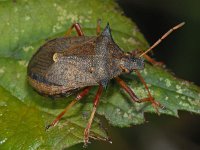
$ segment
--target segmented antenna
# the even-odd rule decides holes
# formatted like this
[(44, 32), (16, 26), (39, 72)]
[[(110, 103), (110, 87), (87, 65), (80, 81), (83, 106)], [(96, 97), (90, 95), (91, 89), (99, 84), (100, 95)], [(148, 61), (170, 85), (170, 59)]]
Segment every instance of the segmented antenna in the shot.
[(148, 49), (138, 57), (141, 57), (150, 51), (154, 48), (159, 44), (161, 43), (163, 39), (164, 39), (170, 34), (174, 31), (181, 27), (186, 23), (184, 22), (181, 23), (175, 26), (169, 30), (159, 39)]

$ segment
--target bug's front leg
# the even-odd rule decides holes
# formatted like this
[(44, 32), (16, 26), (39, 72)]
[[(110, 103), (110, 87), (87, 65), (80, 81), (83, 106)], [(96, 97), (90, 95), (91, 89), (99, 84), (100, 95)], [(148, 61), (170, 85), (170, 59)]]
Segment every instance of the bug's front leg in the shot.
[[(144, 54), (143, 56), (147, 61), (153, 65), (157, 66), (164, 67), (164, 66), (163, 62), (159, 62), (149, 56), (150, 55)], [(140, 55), (144, 52), (140, 50), (135, 50), (131, 52), (131, 55), (135, 57), (139, 57), (139, 55)]]
[(149, 55), (145, 54), (142, 56), (149, 62), (153, 65), (157, 66), (164, 67), (164, 63), (162, 62), (157, 61), (150, 57)]
[(131, 98), (132, 101), (135, 102), (139, 102), (139, 100), (137, 96), (135, 94), (130, 88), (130, 87), (127, 86), (127, 85), (121, 78), (117, 77), (115, 79), (124, 90), (128, 93)]
[(152, 96), (148, 87), (144, 79), (138, 70), (134, 70), (139, 78), (141, 82), (142, 82), (145, 87), (145, 88), (148, 93), (148, 98), (140, 99), (140, 102), (144, 102), (148, 101), (152, 103), (152, 105), (155, 109), (158, 114), (159, 114), (158, 107), (163, 108), (164, 108), (159, 102), (155, 101), (154, 97)]
[(127, 86), (127, 85), (121, 78), (117, 77), (115, 79), (119, 84), (130, 96), (132, 101), (140, 103), (143, 102), (151, 102), (153, 107), (154, 107), (157, 113), (159, 114), (158, 107), (164, 108), (163, 107), (159, 102), (155, 101), (155, 100), (151, 94), (149, 90), (147, 85), (146, 84), (146, 83), (142, 77), (141, 78), (141, 74), (140, 77), (139, 77), (141, 81), (145, 86), (145, 87), (148, 92), (148, 97), (143, 99), (139, 99), (136, 95), (132, 90), (131, 88)]
[(101, 95), (103, 91), (103, 86), (100, 84), (97, 92), (94, 99), (93, 105), (93, 109), (90, 117), (86, 128), (85, 127), (84, 136), (84, 145), (86, 148), (88, 141), (89, 143), (89, 136), (90, 130), (94, 117), (96, 111), (100, 98)]

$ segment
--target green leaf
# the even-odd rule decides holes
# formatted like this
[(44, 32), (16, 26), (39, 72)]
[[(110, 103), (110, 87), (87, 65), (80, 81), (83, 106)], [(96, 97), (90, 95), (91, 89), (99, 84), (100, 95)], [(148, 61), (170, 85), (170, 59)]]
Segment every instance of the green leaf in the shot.
[[(16, 1), (0, 1), (0, 21), (1, 19), (0, 30), (1, 34), (0, 39), (0, 130), (0, 149), (61, 149), (78, 143), (83, 142), (83, 132), (92, 108), (92, 100), (98, 88), (94, 88), (89, 95), (71, 109), (56, 126), (48, 131), (45, 131), (45, 126), (51, 122), (70, 102), (75, 96), (54, 100), (41, 96), (37, 93), (27, 84), (26, 77), (26, 68), (29, 60), (39, 47), (46, 42), (46, 39), (51, 39), (58, 36), (62, 36), (75, 20), (81, 23), (83, 29), (86, 35), (95, 35), (96, 22), (98, 18), (102, 18), (102, 30), (108, 21), (111, 26), (113, 37), (122, 49), (127, 50), (141, 49), (144, 50), (149, 46), (137, 28), (136, 25), (123, 15), (113, 0), (95, 0), (91, 1), (87, 0), (79, 0), (75, 1), (71, 0), (60, 1), (60, 0), (37, 1), (29, 0), (18, 0)], [(146, 68), (141, 73), (148, 84), (152, 93), (156, 100), (166, 107), (159, 113), (178, 116), (177, 110), (185, 110), (196, 113), (200, 113), (200, 88), (188, 82), (176, 78), (167, 71), (161, 68), (146, 64)], [(103, 116), (114, 126), (125, 127), (137, 124), (144, 123), (144, 112), (156, 112), (149, 103), (138, 104), (130, 102), (130, 98), (115, 82), (111, 82), (102, 97), (98, 108), (97, 113)], [(144, 87), (134, 73), (132, 74), (121, 76), (140, 98), (146, 97), (147, 93)], [(91, 130), (91, 134), (96, 137), (103, 138), (107, 138), (106, 131), (100, 126), (100, 122), (96, 116)]]

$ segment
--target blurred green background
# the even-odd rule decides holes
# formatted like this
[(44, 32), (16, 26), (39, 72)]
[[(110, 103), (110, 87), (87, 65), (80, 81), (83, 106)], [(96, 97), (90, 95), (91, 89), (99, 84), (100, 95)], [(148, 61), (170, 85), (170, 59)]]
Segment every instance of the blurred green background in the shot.
[[(154, 43), (158, 38), (170, 28), (179, 23), (185, 20), (186, 25), (171, 35), (166, 39), (159, 46), (155, 48), (153, 57), (157, 60), (165, 63), (168, 69), (172, 71), (177, 76), (186, 80), (191, 81), (200, 86), (200, 63), (199, 59), (200, 53), (200, 0), (163, 0), (165, 1), (157, 0), (117, 0), (118, 3), (126, 15), (136, 22), (140, 30), (144, 35), (150, 44)], [(108, 130), (113, 142), (113, 144), (98, 141), (94, 141), (88, 146), (87, 150), (109, 150), (107, 149), (124, 150), (200, 150), (200, 118), (198, 115), (181, 111), (179, 113), (180, 119), (177, 118), (163, 115), (159, 116), (151, 114), (146, 114), (147, 123), (139, 126), (134, 126), (131, 128), (125, 128), (121, 129), (108, 126)], [(69, 149), (72, 150), (82, 149), (83, 144), (79, 144)]]

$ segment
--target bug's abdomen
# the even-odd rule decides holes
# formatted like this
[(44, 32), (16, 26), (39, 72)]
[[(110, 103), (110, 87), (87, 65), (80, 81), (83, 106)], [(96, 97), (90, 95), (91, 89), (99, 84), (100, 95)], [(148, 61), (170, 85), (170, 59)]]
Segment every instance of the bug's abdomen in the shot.
[(46, 75), (46, 80), (52, 83), (56, 83), (57, 85), (61, 85), (67, 87), (71, 89), (74, 89), (83, 87), (87, 86), (96, 85), (98, 84), (94, 76), (94, 72), (90, 72), (90, 70), (92, 66), (93, 59), (92, 56), (67, 56), (61, 58), (55, 63), (49, 69)]
[[(78, 54), (73, 54), (81, 51), (77, 48), (73, 49), (73, 51), (69, 48), (72, 48), (77, 45), (85, 42), (93, 38), (94, 37), (67, 37), (65, 38), (60, 38), (54, 39), (46, 43), (42, 46), (39, 49), (33, 56), (29, 63), (27, 72), (28, 74), (28, 80), (34, 89), (40, 93), (44, 93), (46, 95), (57, 95), (61, 94), (66, 93), (69, 91), (77, 89), (79, 87), (83, 87), (88, 85), (86, 84), (87, 85), (82, 84), (76, 85), (78, 83), (74, 81), (76, 80), (66, 80), (68, 77), (68, 79), (73, 76), (75, 76), (75, 72), (69, 68), (68, 67), (73, 67), (71, 68), (78, 69), (75, 67), (81, 65), (81, 62), (77, 62), (76, 66), (72, 66), (67, 64), (62, 64), (65, 62), (60, 62), (60, 64), (55, 64), (53, 57), (55, 53), (63, 52), (66, 54), (65, 58), (69, 57), (66, 55), (72, 56)], [(61, 67), (65, 65), (65, 68)], [(52, 69), (53, 65), (55, 67)], [(68, 72), (66, 71), (70, 71), (70, 73)]]
[(38, 81), (28, 76), (28, 81), (30, 85), (32, 85), (33, 88), (38, 92), (43, 95), (51, 96), (56, 97), (64, 96), (69, 95), (72, 93), (74, 93), (72, 92), (77, 90), (75, 89), (69, 89), (68, 87), (62, 86), (52, 85)]
[(73, 55), (73, 54), (70, 50), (69, 52), (69, 48), (88, 40), (92, 38), (93, 37), (64, 37), (62, 38), (57, 38), (50, 41), (49, 41), (39, 48), (38, 50), (33, 56), (29, 63), (27, 73), (28, 71), (28, 76), (30, 76), (32, 78), (38, 80), (36, 81), (44, 82), (46, 83), (45, 79), (45, 75), (53, 63), (54, 65), (53, 55), (58, 52), (65, 52), (66, 54)]
[(62, 51), (67, 49), (69, 44), (69, 40), (64, 39), (62, 38), (58, 38), (60, 39), (55, 39), (48, 42), (39, 48), (39, 49), (33, 56), (29, 63), (28, 68), (28, 76), (35, 80), (40, 82), (47, 83), (47, 82), (45, 79), (45, 75), (49, 68), (54, 62), (53, 59), (53, 55), (57, 52)]

